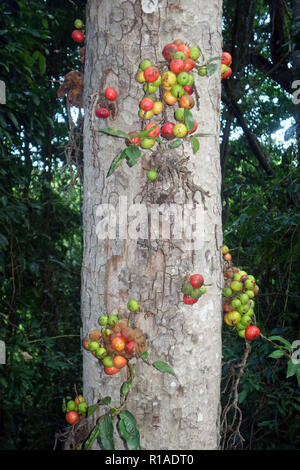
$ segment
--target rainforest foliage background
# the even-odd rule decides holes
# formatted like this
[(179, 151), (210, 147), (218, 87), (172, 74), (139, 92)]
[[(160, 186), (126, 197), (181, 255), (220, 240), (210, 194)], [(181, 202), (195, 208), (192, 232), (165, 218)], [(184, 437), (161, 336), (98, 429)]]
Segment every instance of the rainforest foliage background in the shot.
[[(6, 0), (0, 4), (0, 77), (6, 84), (6, 105), (0, 105), (0, 337), (6, 344), (6, 365), (0, 365), (0, 449), (40, 450), (54, 448), (55, 433), (66, 426), (61, 408), (62, 398), (73, 394), (74, 386), (81, 387), (80, 296), (80, 272), (82, 248), (81, 211), (81, 183), (79, 177), (74, 181), (75, 167), (67, 166), (66, 149), (69, 139), (66, 101), (56, 97), (59, 83), (67, 72), (81, 67), (78, 45), (71, 39), (74, 19), (84, 19), (85, 1), (33, 0)], [(222, 84), (221, 162), (223, 174), (222, 198), (225, 243), (231, 248), (234, 264), (257, 277), (260, 289), (255, 308), (258, 324), (265, 336), (278, 335), (291, 342), (300, 339), (299, 307), (300, 303), (299, 276), (296, 268), (300, 262), (299, 211), (299, 162), (300, 110), (292, 101), (292, 82), (300, 77), (300, 0), (224, 0), (223, 49), (233, 55), (233, 75)], [(260, 339), (255, 341), (239, 386), (239, 405), (243, 414), (241, 429), (245, 449), (300, 449), (300, 421), (295, 418), (300, 410), (300, 374), (287, 377), (287, 359), (267, 357), (275, 348), (269, 343)], [(233, 330), (224, 326), (223, 337), (224, 405), (228, 399), (225, 378), (232, 364), (240, 363), (245, 345)]]

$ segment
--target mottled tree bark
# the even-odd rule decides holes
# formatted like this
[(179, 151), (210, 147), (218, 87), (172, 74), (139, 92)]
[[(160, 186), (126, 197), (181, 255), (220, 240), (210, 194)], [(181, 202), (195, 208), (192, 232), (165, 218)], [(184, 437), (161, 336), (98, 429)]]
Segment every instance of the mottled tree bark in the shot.
[[(195, 81), (199, 94), (199, 109), (193, 108), (193, 114), (199, 125), (198, 131), (213, 134), (201, 139), (200, 150), (195, 156), (189, 143), (178, 149), (169, 151), (165, 162), (171, 167), (162, 171), (163, 178), (153, 183), (146, 183), (146, 170), (151, 152), (144, 150), (142, 159), (132, 169), (123, 163), (109, 179), (105, 178), (113, 158), (125, 145), (121, 139), (106, 136), (97, 132), (102, 126), (129, 131), (140, 129), (142, 124), (138, 116), (139, 102), (143, 96), (142, 86), (135, 79), (139, 62), (145, 57), (156, 63), (163, 60), (161, 52), (165, 44), (179, 38), (191, 45), (199, 45), (207, 58), (221, 55), (221, 34), (222, 0), (175, 0), (145, 1), (89, 0), (87, 4), (87, 24), (84, 87), (85, 120), (84, 129), (84, 202), (83, 206), (84, 250), (82, 273), (82, 307), (83, 337), (91, 330), (96, 328), (99, 315), (126, 305), (130, 297), (138, 300), (145, 309), (153, 313), (148, 317), (138, 312), (134, 317), (135, 324), (147, 334), (149, 355), (152, 361), (160, 359), (169, 362), (176, 372), (178, 380), (170, 375), (162, 374), (142, 362), (137, 364), (137, 378), (126, 407), (136, 416), (141, 435), (141, 446), (146, 449), (217, 449), (219, 440), (220, 380), (221, 366), (221, 299), (222, 277), (220, 248), (222, 244), (220, 187), (221, 179), (219, 156), (220, 88), (220, 68), (211, 78), (196, 76)], [(188, 203), (199, 209), (201, 220), (193, 234), (199, 244), (191, 250), (186, 236), (181, 240), (151, 239), (142, 227), (140, 240), (135, 240), (125, 236), (115, 240), (99, 240), (95, 229), (99, 221), (97, 206), (108, 202), (117, 208), (117, 222), (124, 216), (125, 210), (118, 211), (120, 196), (127, 199), (127, 205), (144, 202), (150, 215), (151, 204), (172, 203), (182, 208)], [(118, 406), (120, 398), (119, 389), (126, 376), (124, 368), (119, 374), (107, 377), (92, 354), (83, 351), (84, 393), (89, 403), (95, 403), (100, 395), (111, 395), (113, 406)], [(114, 86), (120, 92), (117, 101), (118, 111), (115, 119), (102, 120), (92, 123), (93, 93), (102, 93), (107, 86)], [(187, 306), (182, 301), (181, 289), (183, 278), (188, 273), (203, 273), (208, 290), (194, 306)], [(192, 229), (195, 219), (186, 220), (183, 227)], [(170, 120), (174, 121), (174, 108), (168, 111)], [(174, 225), (171, 220), (164, 222), (164, 228)], [(177, 171), (181, 164), (183, 172)]]

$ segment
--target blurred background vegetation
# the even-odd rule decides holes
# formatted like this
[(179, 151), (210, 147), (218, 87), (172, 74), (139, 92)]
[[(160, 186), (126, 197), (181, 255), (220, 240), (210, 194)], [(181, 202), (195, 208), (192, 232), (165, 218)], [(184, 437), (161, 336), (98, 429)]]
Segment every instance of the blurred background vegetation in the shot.
[[(65, 149), (69, 134), (65, 101), (57, 99), (58, 81), (71, 70), (80, 68), (78, 49), (70, 36), (75, 18), (84, 19), (85, 1), (31, 0), (6, 0), (0, 4), (0, 56), (1, 78), (6, 84), (7, 95), (6, 104), (0, 106), (0, 336), (5, 342), (7, 350), (7, 365), (0, 365), (0, 449), (40, 450), (54, 448), (54, 433), (66, 426), (61, 407), (63, 397), (71, 394), (75, 383), (81, 392), (80, 294), (80, 272), (82, 248), (81, 205), (81, 185), (78, 179), (69, 192), (73, 175), (66, 163)], [(299, 0), (224, 0), (223, 48), (233, 55), (233, 76), (222, 84), (221, 159), (223, 177), (222, 185), (224, 240), (231, 250), (234, 264), (257, 277), (260, 289), (255, 308), (258, 324), (266, 336), (279, 335), (291, 341), (300, 339), (299, 307), (300, 303), (299, 277), (297, 271), (300, 256), (299, 221), (299, 152), (296, 141), (299, 136), (299, 109), (293, 105), (291, 97), (294, 70), (299, 70), (297, 51), (300, 47)], [(245, 449), (300, 449), (300, 381), (296, 374), (287, 378), (287, 359), (266, 357), (275, 349), (261, 338), (252, 344), (252, 351), (239, 386), (239, 405), (243, 414), (241, 429)], [(245, 345), (230, 328), (223, 327), (224, 379), (232, 363), (239, 364)], [(229, 399), (226, 391), (222, 396), (223, 404)]]

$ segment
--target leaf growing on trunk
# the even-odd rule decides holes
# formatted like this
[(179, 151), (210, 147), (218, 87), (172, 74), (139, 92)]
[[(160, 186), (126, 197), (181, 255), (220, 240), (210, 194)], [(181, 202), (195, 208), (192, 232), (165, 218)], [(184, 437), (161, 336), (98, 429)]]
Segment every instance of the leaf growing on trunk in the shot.
[(98, 441), (102, 445), (105, 450), (114, 450), (115, 446), (114, 444), (113, 429), (113, 419), (111, 415), (111, 414), (107, 415), (104, 415), (100, 417), (98, 422), (100, 431), (98, 437), (97, 435)]
[(117, 137), (125, 138), (126, 139), (130, 139), (130, 136), (126, 133), (120, 130), (116, 130), (111, 128), (103, 128), (98, 131), (100, 132)]
[(222, 60), (222, 57), (220, 56), (217, 56), (213, 57), (209, 59), (208, 58), (207, 64), (208, 64), (216, 60)]
[(132, 167), (133, 166), (135, 165), (141, 156), (141, 151), (136, 145), (132, 145), (128, 147), (123, 151), (125, 152), (128, 166)]
[(213, 63), (208, 63), (207, 66), (207, 75), (210, 76), (217, 70), (218, 66), (217, 64)]
[(176, 148), (180, 146), (181, 144), (182, 146), (183, 140), (181, 139), (177, 139), (173, 141), (169, 144), (169, 148)]
[(124, 159), (128, 158), (127, 157), (125, 150), (127, 149), (120, 151), (119, 153), (114, 159), (111, 165), (106, 177), (107, 177), (111, 176), (116, 169), (117, 169)]
[(157, 361), (152, 363), (152, 365), (158, 370), (163, 373), (167, 373), (172, 375), (175, 376), (177, 376), (176, 375), (173, 369), (169, 364), (162, 361)]
[(195, 122), (195, 121), (191, 112), (191, 111), (186, 108), (184, 109), (185, 121), (188, 131), (190, 131), (194, 128)]
[(193, 146), (193, 152), (194, 154), (199, 150), (200, 146), (198, 139), (194, 137), (191, 137), (191, 141)]
[(118, 429), (122, 438), (124, 439), (129, 450), (140, 450), (140, 435), (139, 431), (137, 427), (135, 418), (132, 413), (131, 414), (128, 410), (124, 410), (120, 412), (119, 416)]

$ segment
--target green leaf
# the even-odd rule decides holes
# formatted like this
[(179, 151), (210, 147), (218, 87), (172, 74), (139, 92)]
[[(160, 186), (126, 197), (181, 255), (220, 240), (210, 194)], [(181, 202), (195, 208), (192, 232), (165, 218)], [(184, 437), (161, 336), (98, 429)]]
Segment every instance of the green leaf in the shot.
[[(300, 364), (294, 364), (291, 358), (288, 362), (287, 367), (287, 373), (286, 378), (292, 377), (300, 371)], [(298, 376), (297, 379), (298, 381)]]
[(194, 154), (199, 150), (200, 146), (198, 139), (194, 137), (191, 137), (191, 141), (193, 146), (193, 152)]
[(194, 136), (192, 137), (206, 137), (214, 135), (215, 134), (207, 133), (197, 133), (192, 135)]
[(218, 66), (217, 64), (213, 63), (208, 63), (206, 69), (207, 67), (207, 75), (210, 76), (217, 70)]
[(183, 140), (181, 139), (177, 139), (173, 140), (169, 145), (169, 148), (176, 148), (180, 146), (181, 144), (182, 146)]
[(127, 156), (125, 150), (122, 150), (114, 159), (107, 174), (107, 178), (112, 175), (114, 171), (118, 168), (121, 163)]
[(222, 57), (220, 56), (215, 56), (217, 57), (213, 57), (209, 59), (208, 58), (207, 64), (208, 64), (216, 60), (222, 60)]
[(132, 387), (135, 375), (135, 369), (133, 365), (129, 365), (130, 376), (128, 380), (123, 383), (121, 387), (121, 395), (123, 399), (130, 391)]
[(129, 392), (132, 386), (132, 382), (128, 380), (129, 381), (126, 381), (122, 384), (121, 389), (121, 396), (124, 398)]
[(40, 54), (39, 59), (39, 67), (40, 75), (41, 75), (45, 74), (46, 70), (46, 59), (44, 55)]
[(300, 370), (299, 368), (296, 372), (296, 376), (299, 388), (300, 386)]
[(99, 403), (101, 405), (109, 405), (111, 402), (111, 397), (109, 396), (107, 396), (102, 399), (101, 400)]
[(284, 354), (285, 353), (281, 350), (277, 350), (273, 351), (270, 355), (269, 353), (268, 357), (277, 359), (283, 356)]
[(130, 136), (126, 133), (120, 130), (116, 130), (111, 128), (104, 128), (99, 130), (99, 132), (100, 132), (117, 137), (125, 138), (126, 139), (130, 139)]
[(85, 441), (84, 446), (84, 450), (86, 450), (90, 449), (96, 439), (100, 434), (100, 426), (99, 424), (95, 424), (97, 425), (95, 426), (90, 434), (89, 438)]
[(158, 370), (163, 373), (167, 373), (170, 374), (174, 376), (176, 376), (176, 375), (173, 369), (169, 364), (162, 361), (155, 361), (157, 362), (153, 362), (152, 365), (153, 366)]
[(12, 112), (8, 111), (7, 113), (10, 119), (16, 128), (19, 129), (19, 124), (15, 116)]
[(131, 167), (135, 165), (141, 156), (141, 150), (135, 145), (129, 145), (125, 150), (128, 167), (129, 166)]
[[(63, 398), (62, 407), (62, 412), (65, 413), (66, 413), (67, 409), (66, 402), (66, 400), (67, 399)], [(1, 379), (0, 381), (1, 383)]]
[(99, 429), (100, 431), (98, 436), (97, 436), (105, 450), (114, 450), (115, 446), (114, 447), (113, 428), (113, 419), (111, 414), (107, 414), (109, 415), (104, 415), (99, 418)]
[(132, 413), (131, 414), (128, 410), (124, 410), (119, 413), (118, 429), (122, 438), (124, 439), (129, 450), (138, 450), (141, 448), (140, 443), (140, 435), (139, 431), (137, 427), (135, 418)]
[(146, 359), (147, 359), (149, 355), (148, 351), (143, 351), (141, 354), (141, 358)]
[(96, 404), (89, 406), (87, 412), (87, 417), (91, 416), (98, 408), (99, 406), (99, 404)]
[(245, 389), (241, 391), (238, 395), (238, 401), (240, 404), (244, 401), (248, 394), (248, 391)]
[(145, 129), (141, 131), (136, 133), (137, 134), (132, 134), (132, 136), (130, 137), (137, 138), (135, 137), (140, 137), (142, 139), (148, 136), (149, 133), (152, 132), (153, 129), (151, 128), (149, 129)]
[(270, 336), (268, 339), (272, 341), (276, 340), (281, 342), (285, 345), (287, 350), (290, 352), (294, 351), (293, 350), (293, 348), (290, 342), (283, 338), (279, 336)]
[(191, 130), (194, 128), (195, 122), (195, 121), (191, 112), (191, 111), (186, 108), (184, 108), (185, 123), (189, 132)]

